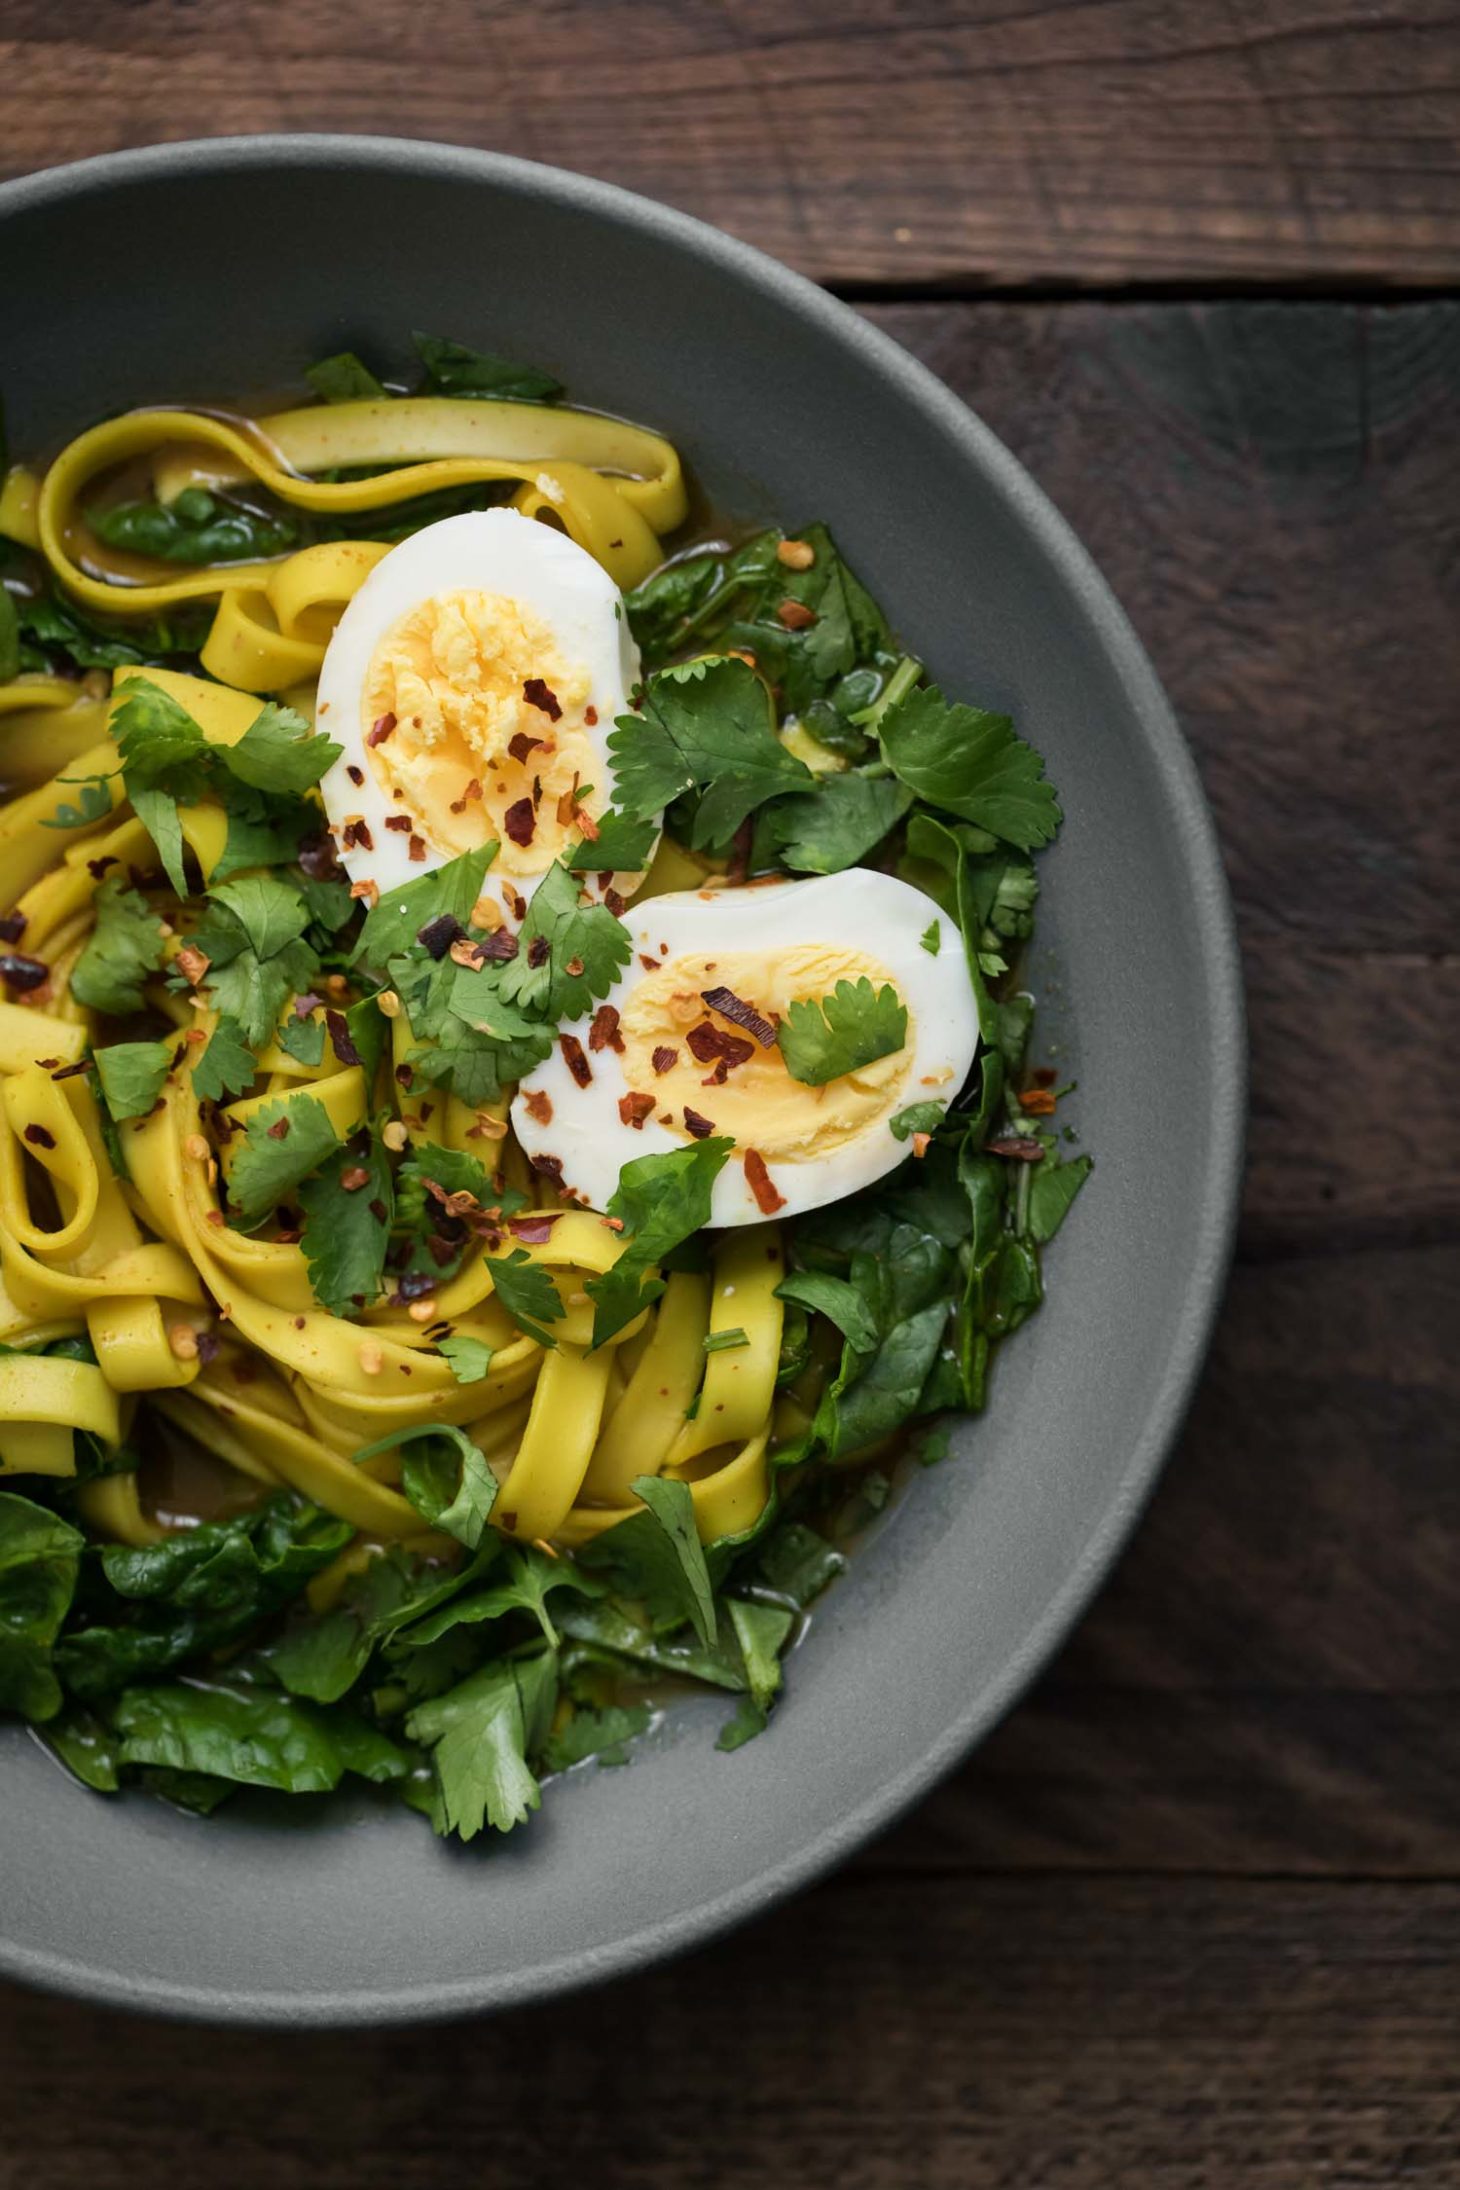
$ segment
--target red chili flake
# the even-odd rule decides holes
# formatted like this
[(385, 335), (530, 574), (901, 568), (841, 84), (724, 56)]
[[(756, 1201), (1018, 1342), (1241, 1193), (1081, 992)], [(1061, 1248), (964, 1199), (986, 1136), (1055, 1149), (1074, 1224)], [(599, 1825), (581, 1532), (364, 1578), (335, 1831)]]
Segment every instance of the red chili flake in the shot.
[(370, 1182), (371, 1172), (368, 1167), (361, 1165), (353, 1165), (345, 1168), (340, 1175), (340, 1185), (344, 1191), (352, 1193), (358, 1191)]
[(771, 1180), (764, 1159), (757, 1150), (747, 1149), (743, 1159), (745, 1176), (759, 1209), (766, 1216), (772, 1215), (785, 1205), (785, 1197), (780, 1194)]
[(25, 916), (16, 911), (0, 917), (0, 941), (15, 943), (21, 939), (27, 924)]
[(48, 1149), (55, 1149), (56, 1143), (53, 1134), (46, 1128), (38, 1124), (29, 1124), (24, 1129), (24, 1139), (33, 1146)]
[(535, 1155), (530, 1159), (532, 1168), (541, 1175), (547, 1177), (561, 1189), (563, 1180), (563, 1160), (551, 1155)]
[(115, 855), (104, 855), (98, 858), (86, 860), (87, 868), (92, 877), (99, 880), (104, 876), (108, 869), (117, 863)]
[(686, 1106), (683, 1113), (686, 1130), (696, 1139), (704, 1139), (715, 1131), (713, 1122), (694, 1110)]
[(546, 741), (532, 737), (523, 732), (518, 732), (509, 740), (508, 747), (509, 755), (520, 764), (524, 763), (533, 750), (544, 746)]
[(588, 1050), (596, 1052), (609, 1048), (622, 1055), (624, 1045), (619, 1029), (620, 1016), (616, 1008), (606, 1002), (596, 1009), (591, 1023), (588, 1041)]
[(466, 783), (461, 798), (450, 802), (450, 810), (454, 815), (464, 812), (468, 803), (482, 798), (483, 794), (480, 779), (473, 777)]
[(463, 938), (451, 943), (449, 955), (453, 962), (468, 969), (475, 969), (483, 963), (483, 947), (479, 944)]
[(357, 847), (370, 851), (374, 848), (372, 834), (366, 822), (362, 819), (345, 825), (342, 832), (342, 843), (346, 849)]
[(772, 1048), (776, 1042), (776, 1026), (751, 1005), (742, 1000), (726, 987), (720, 986), (700, 993), (705, 1005), (744, 1029), (764, 1048)]
[(1055, 1085), (1058, 1077), (1056, 1070), (1050, 1066), (1036, 1067), (1032, 1074), (1033, 1081), (1036, 1086), (1042, 1088), (1047, 1088)]
[(476, 946), (482, 960), (493, 962), (507, 962), (515, 958), (520, 947), (517, 936), (504, 927)]
[(412, 817), (405, 813), (387, 815), (384, 826), (387, 830), (403, 833), (409, 832), (412, 827)]
[(1054, 1090), (1048, 1087), (1036, 1087), (1019, 1092), (1018, 1099), (1021, 1110), (1028, 1115), (1048, 1116), (1056, 1111), (1056, 1096)]
[(531, 801), (534, 813), (540, 808), (542, 797), (542, 786), (540, 776), (535, 774), (532, 780)]
[(27, 992), (41, 987), (48, 979), (49, 969), (44, 961), (17, 953), (0, 954), (0, 977), (8, 988), (21, 992)]
[(394, 1077), (398, 1085), (407, 1090), (412, 1087), (414, 1079), (414, 1069), (407, 1063), (400, 1063), (394, 1067)]
[(345, 1016), (342, 1012), (331, 1009), (325, 1013), (326, 1029), (335, 1055), (340, 1063), (347, 1066), (362, 1065), (363, 1059), (350, 1034)]
[(617, 918), (621, 918), (627, 908), (627, 900), (617, 891), (610, 886), (604, 889), (603, 901), (608, 910)]
[(377, 1223), (384, 1225), (388, 1222), (389, 1214), (385, 1205), (378, 1197), (373, 1197), (367, 1205), (371, 1214)]
[(744, 1064), (754, 1055), (754, 1045), (749, 1041), (727, 1033), (707, 1021), (687, 1032), (686, 1041), (694, 1057), (703, 1065), (718, 1059), (727, 1069)]
[(52, 1071), (51, 1076), (55, 1081), (62, 1081), (88, 1072), (91, 1068), (90, 1060), (84, 1058), (74, 1063), (68, 1064)]
[(523, 1103), (530, 1117), (537, 1123), (545, 1126), (551, 1123), (553, 1114), (551, 1099), (544, 1090), (530, 1090), (523, 1093)]
[(667, 1045), (659, 1045), (652, 1051), (651, 1062), (656, 1075), (662, 1075), (673, 1069), (678, 1060), (678, 1050)]
[(386, 741), (397, 726), (397, 719), (394, 713), (388, 712), (377, 718), (367, 736), (366, 742), (369, 747), (376, 748)]
[(985, 1152), (1016, 1160), (1032, 1163), (1042, 1160), (1044, 1151), (1041, 1145), (1031, 1137), (1019, 1136), (1009, 1136), (984, 1143)]
[(594, 706), (590, 705), (584, 709), (584, 721), (586, 726), (593, 727), (597, 725), (598, 719), (598, 712)]
[(190, 984), (195, 987), (201, 982), (209, 969), (211, 961), (203, 951), (194, 945), (188, 944), (176, 953), (176, 964)]
[(285, 1115), (266, 1129), (267, 1137), (280, 1141), (284, 1140), (290, 1133), (290, 1119)]
[(928, 1148), (932, 1141), (932, 1135), (924, 1130), (912, 1133), (911, 1140), (912, 1151), (915, 1158), (920, 1160), (925, 1157)]
[(785, 599), (778, 605), (777, 618), (787, 630), (803, 630), (817, 623), (817, 613), (804, 603), (791, 599)]
[(439, 961), (446, 956), (452, 944), (466, 932), (453, 914), (443, 913), (418, 930), (416, 940), (434, 960)]
[(539, 1212), (508, 1219), (508, 1228), (515, 1238), (527, 1244), (544, 1244), (550, 1239), (553, 1227), (557, 1220), (558, 1212)]
[[(589, 818), (578, 815), (579, 773), (575, 770), (570, 787), (561, 794), (557, 803), (556, 814), (559, 825), (566, 828), (576, 821)], [(597, 829), (594, 823), (594, 834), (590, 841), (596, 840)]]
[(537, 935), (529, 942), (527, 954), (528, 966), (534, 969), (539, 968), (548, 960), (550, 948), (547, 936)]
[(630, 1092), (621, 1097), (618, 1104), (619, 1115), (622, 1123), (636, 1130), (641, 1130), (645, 1121), (654, 1109), (654, 1097), (645, 1093)]
[(559, 1036), (559, 1046), (565, 1063), (572, 1076), (580, 1087), (586, 1087), (592, 1082), (593, 1074), (580, 1041), (570, 1033)]
[(503, 889), (514, 917), (520, 921), (525, 919), (528, 907), (526, 898), (509, 884), (504, 882)]
[(535, 832), (535, 807), (531, 797), (524, 797), (510, 804), (503, 816), (503, 825), (506, 835), (517, 845), (524, 848), (531, 843)]
[(528, 703), (546, 714), (551, 721), (558, 721), (563, 713), (557, 697), (541, 678), (534, 677), (524, 681), (523, 694)]
[(414, 863), (423, 863), (427, 856), (427, 847), (424, 839), (420, 835), (412, 833), (408, 841), (408, 859)]
[(639, 961), (641, 966), (646, 972), (655, 973), (659, 970), (659, 963), (657, 959), (646, 953), (639, 953)]
[(723, 1057), (716, 1064), (711, 1074), (702, 1080), (700, 1084), (707, 1087), (724, 1085), (728, 1077), (728, 1067)]
[(362, 786), (364, 782), (364, 771), (354, 764), (347, 764), (346, 773), (352, 784), (357, 788)]
[(427, 1251), (438, 1268), (444, 1268), (455, 1259), (460, 1251), (459, 1243), (433, 1233), (427, 1237), (425, 1244)]

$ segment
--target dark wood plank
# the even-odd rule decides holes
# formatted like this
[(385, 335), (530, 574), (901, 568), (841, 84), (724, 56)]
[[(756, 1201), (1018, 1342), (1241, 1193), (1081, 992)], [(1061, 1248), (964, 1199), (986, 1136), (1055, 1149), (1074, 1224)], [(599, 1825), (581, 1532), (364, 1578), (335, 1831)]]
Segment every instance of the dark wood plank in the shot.
[(1388, 308), (1231, 302), (1205, 305), (885, 307), (871, 315), (967, 398), (1028, 465), (1085, 539), (1149, 646), (1195, 749), (1223, 839), (1246, 955), (1254, 1064), (1243, 1251), (1268, 1255), (1452, 1237), (1460, 1211), (1460, 1145), (1452, 1100), (1435, 1063), (1460, 1026), (1460, 925), (1453, 883), (1460, 772), (1453, 697), (1460, 684), (1455, 468), (1460, 458), (1460, 305)]
[(685, 207), (826, 280), (960, 284), (1226, 280), (1452, 284), (1460, 267), (1460, 32), (1449, 0), (1001, 0), (949, 9), (938, 0), (731, 0), (715, 8), (636, 0), (401, 6), (398, 0), (56, 0), (10, 0), (0, 26), (0, 164), (11, 173), (123, 145), (238, 131), (321, 129), (375, 131), (495, 147), (602, 175)]
[(473, 2179), (540, 2190), (580, 2181), (604, 2190), (758, 2190), (770, 2184), (858, 2190), (1300, 2190), (1438, 2190), (1460, 2171), (1454, 2044), (1460, 1989), (1460, 1889), (1440, 1887), (1236, 1886), (1206, 1882), (871, 1880), (843, 1877), (715, 1950), (617, 1988), (493, 2022), (417, 2032), (281, 2037), (166, 2029), (7, 1992), (0, 1995), (0, 2043), (9, 2069), (1, 2182), (18, 2190), (108, 2190), (165, 2177), (230, 2190), (425, 2190)]
[(1460, 1877), (1460, 1726), (1455, 1709), (1460, 1512), (1454, 1426), (1460, 1407), (1460, 1250), (1449, 1248), (1238, 1266), (1193, 1416), (1136, 1538), (1097, 1604), (1031, 1697), (956, 1775), (861, 1860), (873, 1869), (1088, 1869)]

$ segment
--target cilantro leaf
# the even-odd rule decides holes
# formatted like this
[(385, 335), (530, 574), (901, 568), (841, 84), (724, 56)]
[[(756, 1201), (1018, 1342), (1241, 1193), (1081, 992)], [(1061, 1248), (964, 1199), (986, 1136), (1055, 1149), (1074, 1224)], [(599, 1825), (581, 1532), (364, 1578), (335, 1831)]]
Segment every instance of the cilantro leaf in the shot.
[(789, 1073), (805, 1085), (821, 1086), (902, 1049), (906, 1040), (907, 1012), (890, 983), (875, 991), (865, 975), (854, 983), (840, 980), (832, 994), (818, 1001), (793, 1001), (776, 1036)]
[(564, 391), (561, 383), (538, 368), (522, 366), (490, 353), (480, 352), (462, 344), (416, 331), (411, 338), (425, 368), (428, 392), (449, 397), (517, 401), (539, 404), (553, 403)]
[(608, 741), (616, 772), (617, 796), (626, 815), (642, 819), (656, 817), (676, 798), (688, 792), (702, 793), (690, 838), (694, 849), (726, 842), (753, 809), (781, 792), (813, 789), (816, 778), (775, 737), (773, 706), (766, 686), (745, 661), (722, 655), (654, 672), (649, 679), (641, 715), (620, 717)]
[(219, 1019), (206, 1047), (193, 1068), (193, 1088), (200, 1099), (219, 1102), (229, 1095), (238, 1096), (246, 1093), (257, 1074), (257, 1061), (244, 1040), (238, 1020), (226, 1015)]
[(557, 1690), (556, 1655), (549, 1649), (536, 1657), (492, 1662), (448, 1692), (417, 1707), (405, 1723), (409, 1738), (431, 1747), (443, 1829), (470, 1841), (487, 1822), (503, 1833), (522, 1823), (541, 1802), (540, 1788), (527, 1763), (527, 1754), (545, 1739)]
[(709, 1223), (713, 1184), (735, 1145), (729, 1137), (711, 1137), (679, 1149), (635, 1159), (623, 1166), (606, 1214), (622, 1220), (624, 1245), (618, 1259), (606, 1272), (587, 1280), (586, 1289), (595, 1304), (592, 1345), (602, 1345), (664, 1291), (663, 1279), (651, 1274), (667, 1254)]
[[(299, 1186), (299, 1201), (305, 1218), (302, 1245), (315, 1298), (335, 1316), (348, 1316), (373, 1306), (380, 1292), (393, 1205), (392, 1173), (382, 1148), (372, 1139), (363, 1154), (350, 1144), (328, 1156), (315, 1176)], [(369, 1174), (362, 1183), (357, 1179), (361, 1170)]]
[[(520, 934), (518, 955), (503, 966), (497, 986), (502, 997), (555, 1022), (584, 1015), (595, 999), (608, 995), (617, 974), (632, 954), (627, 930), (603, 904), (579, 904), (580, 884), (564, 865), (556, 862), (536, 887)], [(453, 1009), (461, 1012), (458, 996), (477, 993), (477, 989), (459, 984), (453, 995)]]
[[(324, 1106), (314, 1096), (294, 1095), (265, 1104), (248, 1121), (243, 1145), (231, 1163), (228, 1179), (229, 1196), (243, 1224), (256, 1223), (284, 1200), (303, 1178), (323, 1164), (339, 1146), (339, 1137)], [(286, 1130), (279, 1138), (270, 1131), (282, 1123)]]
[(323, 1058), (326, 1029), (324, 1020), (311, 1016), (289, 1015), (277, 1029), (275, 1037), (280, 1049), (308, 1069), (318, 1068)]
[(1044, 777), (1042, 758), (1015, 734), (1009, 717), (960, 704), (948, 704), (935, 686), (916, 689), (887, 710), (878, 727), (885, 755), (901, 780), (934, 805), (985, 828), (1026, 852), (1051, 840), (1062, 818), (1054, 787)]
[(60, 776), (57, 781), (80, 789), (79, 801), (58, 803), (51, 818), (41, 821), (41, 827), (62, 830), (83, 827), (107, 817), (112, 812), (111, 773), (84, 777)]
[(506, 1257), (482, 1256), (483, 1265), (491, 1274), (497, 1299), (521, 1329), (545, 1347), (555, 1348), (557, 1342), (542, 1325), (564, 1318), (566, 1309), (550, 1272), (519, 1247)]
[(76, 1000), (92, 1010), (120, 1017), (140, 1010), (144, 1003), (144, 980), (162, 966), (165, 943), (163, 925), (140, 892), (127, 886), (118, 875), (107, 875), (96, 892), (96, 923), (72, 972), (71, 991)]
[(483, 1342), (468, 1335), (456, 1335), (440, 1340), (437, 1350), (449, 1361), (455, 1381), (462, 1384), (471, 1384), (483, 1381), (489, 1374), (494, 1356), (492, 1349)]
[(877, 1345), (877, 1327), (862, 1294), (856, 1286), (829, 1273), (799, 1269), (788, 1274), (776, 1289), (777, 1297), (826, 1316), (859, 1353), (870, 1353)]
[(915, 1133), (933, 1133), (946, 1120), (948, 1106), (943, 1100), (929, 1099), (906, 1106), (889, 1119), (889, 1128), (894, 1138), (901, 1142), (908, 1141)]
[(316, 786), (344, 749), (337, 743), (313, 730), (305, 718), (291, 709), (268, 702), (236, 743), (215, 748), (231, 776), (248, 787), (275, 793), (298, 795)]
[(420, 929), (442, 915), (452, 916), (466, 929), (481, 892), (485, 875), (498, 849), (493, 841), (384, 894), (365, 920), (356, 950), (356, 959), (380, 971), (392, 957), (413, 947)]
[[(452, 1018), (488, 1038), (499, 1054), (503, 1082), (519, 1078), (550, 1052), (554, 1030), (525, 1015), (504, 992), (505, 966), (457, 967), (448, 989), (447, 1008)], [(551, 987), (553, 976), (550, 958), (543, 972)]]
[(386, 398), (387, 390), (354, 352), (344, 351), (320, 360), (305, 369), (304, 378), (323, 401), (331, 404), (349, 401), (372, 401)]
[(1090, 1172), (1093, 1162), (1089, 1155), (1080, 1155), (1062, 1163), (1047, 1152), (1044, 1160), (1032, 1168), (1029, 1190), (1028, 1217), (1028, 1235), (1039, 1244), (1046, 1244), (1054, 1237)]
[(210, 961), (205, 981), (219, 1011), (235, 1018), (244, 1039), (258, 1049), (272, 1035), (284, 1004), (293, 994), (306, 989), (319, 966), (318, 955), (303, 937), (309, 911), (296, 887), (269, 874), (249, 874), (210, 889), (210, 909), (191, 939)]
[(871, 777), (849, 772), (823, 776), (816, 791), (780, 800), (764, 809), (758, 819), (754, 853), (756, 867), (777, 863), (798, 872), (825, 874), (840, 872), (865, 860), (908, 810), (914, 796), (911, 790), (891, 776)]
[(118, 1123), (148, 1114), (156, 1101), (172, 1063), (174, 1044), (167, 1041), (147, 1041), (109, 1045), (93, 1052), (105, 1102), (113, 1120)]
[(696, 1526), (690, 1485), (673, 1478), (645, 1475), (630, 1486), (644, 1508), (594, 1538), (580, 1550), (580, 1562), (592, 1569), (607, 1569), (621, 1593), (644, 1604), (656, 1628), (664, 1631), (688, 1622), (707, 1649), (714, 1643), (717, 1623), (713, 1589)]
[(535, 1619), (548, 1643), (556, 1647), (560, 1637), (548, 1611), (547, 1599), (555, 1589), (569, 1588), (580, 1594), (594, 1595), (600, 1586), (573, 1562), (551, 1556), (531, 1546), (509, 1545), (507, 1552), (509, 1579), (479, 1591), (455, 1595), (448, 1603), (400, 1632), (391, 1645), (392, 1656), (429, 1646), (449, 1632), (463, 1627), (491, 1622), (513, 1612), (525, 1612)]
[(653, 817), (637, 819), (610, 808), (598, 817), (596, 837), (592, 841), (582, 840), (571, 847), (566, 857), (566, 864), (573, 873), (636, 872), (646, 867), (659, 832), (657, 820)]

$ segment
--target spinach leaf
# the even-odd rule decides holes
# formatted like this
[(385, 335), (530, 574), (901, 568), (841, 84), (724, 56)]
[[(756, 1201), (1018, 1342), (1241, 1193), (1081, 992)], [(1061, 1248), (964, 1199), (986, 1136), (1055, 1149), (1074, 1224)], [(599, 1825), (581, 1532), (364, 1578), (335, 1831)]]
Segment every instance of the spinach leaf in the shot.
[(1046, 1244), (1054, 1237), (1091, 1170), (1093, 1160), (1086, 1154), (1062, 1162), (1047, 1153), (1045, 1159), (1034, 1167), (1029, 1190), (1028, 1224), (1029, 1236), (1040, 1244)]
[(348, 1771), (378, 1782), (403, 1780), (410, 1766), (407, 1756), (378, 1729), (341, 1706), (327, 1711), (263, 1688), (176, 1682), (124, 1689), (111, 1708), (112, 1725), (121, 1737), (121, 1757), (124, 1764), (154, 1766), (298, 1794), (330, 1792)]
[(564, 392), (562, 384), (540, 369), (518, 365), (500, 357), (417, 331), (412, 339), (426, 371), (425, 392), (451, 397), (515, 401), (542, 404), (555, 402)]
[(606, 1214), (621, 1221), (623, 1246), (618, 1258), (605, 1273), (587, 1280), (586, 1289), (594, 1304), (593, 1346), (600, 1346), (664, 1291), (663, 1279), (652, 1274), (668, 1254), (709, 1223), (714, 1182), (734, 1147), (732, 1139), (707, 1138), (684, 1148), (634, 1159), (623, 1166)]
[(625, 814), (642, 819), (654, 817), (681, 794), (694, 793), (700, 798), (691, 829), (691, 844), (699, 849), (727, 841), (753, 808), (782, 792), (811, 789), (816, 779), (780, 742), (774, 731), (772, 702), (765, 686), (743, 660), (727, 656), (702, 659), (651, 674), (640, 715), (620, 717), (608, 741), (616, 772), (616, 795)]
[(317, 395), (326, 403), (381, 400), (387, 397), (387, 390), (355, 353), (345, 350), (318, 361), (307, 368), (304, 377)]
[(51, 1720), (61, 1708), (62, 1692), (53, 1667), (53, 1649), (75, 1593), (84, 1541), (79, 1531), (51, 1512), (12, 1492), (0, 1492), (0, 1709), (14, 1711), (31, 1720)]
[(821, 777), (816, 791), (777, 800), (759, 812), (751, 860), (757, 869), (779, 865), (801, 873), (834, 874), (865, 861), (909, 810), (914, 794), (894, 777), (849, 772)]
[(86, 512), (88, 528), (107, 546), (141, 556), (195, 566), (268, 559), (284, 554), (297, 545), (301, 537), (299, 521), (285, 512), (265, 512), (211, 493), (200, 487), (189, 487), (167, 505), (154, 500), (128, 502)]
[(356, 1462), (395, 1448), (406, 1448), (402, 1469), (402, 1491), (427, 1521), (475, 1552), (481, 1541), (496, 1497), (497, 1483), (481, 1450), (461, 1428), (447, 1423), (429, 1422), (397, 1430), (356, 1452)]

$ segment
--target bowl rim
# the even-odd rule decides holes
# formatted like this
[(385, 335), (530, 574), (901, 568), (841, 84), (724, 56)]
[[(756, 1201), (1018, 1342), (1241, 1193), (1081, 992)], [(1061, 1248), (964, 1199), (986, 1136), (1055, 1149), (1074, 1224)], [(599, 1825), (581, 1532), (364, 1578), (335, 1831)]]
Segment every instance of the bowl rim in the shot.
[(1247, 1086), (1245, 1010), (1235, 921), (1214, 822), (1175, 714), (1125, 612), (1070, 525), (988, 426), (934, 373), (843, 302), (764, 252), (696, 218), (615, 184), (516, 156), (425, 140), (352, 133), (267, 133), (176, 141), (105, 153), (0, 182), (0, 221), (134, 181), (175, 180), (201, 168), (226, 177), (300, 164), (490, 183), (675, 244), (735, 280), (749, 283), (859, 357), (970, 453), (1085, 610), (1124, 688), (1129, 711), (1169, 812), (1189, 884), (1196, 948), (1210, 1003), (1209, 1039), (1218, 1076), (1209, 1117), (1209, 1153), (1194, 1209), (1196, 1246), (1181, 1311), (1141, 1433), (1072, 1566), (999, 1676), (978, 1692), (922, 1753), (871, 1791), (857, 1807), (789, 1856), (711, 1899), (593, 1948), (558, 1955), (511, 1975), (329, 1992), (234, 1991), (142, 1978), (0, 1939), (0, 1976), (114, 2007), (212, 2023), (320, 2028), (417, 2023), (535, 2003), (645, 1969), (747, 1922), (834, 1867), (899, 1816), (965, 1757), (1029, 1686), (1086, 1609), (1136, 1524), (1180, 1429), (1204, 1361), (1233, 1255), (1244, 1156)]

